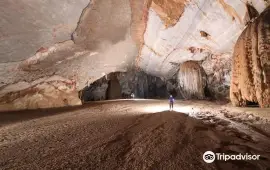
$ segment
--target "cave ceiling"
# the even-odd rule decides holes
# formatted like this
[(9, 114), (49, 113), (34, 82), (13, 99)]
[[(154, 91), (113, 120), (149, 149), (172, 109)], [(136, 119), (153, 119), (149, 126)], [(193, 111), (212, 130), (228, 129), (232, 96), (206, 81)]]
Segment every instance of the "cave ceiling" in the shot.
[(248, 23), (253, 19), (247, 7), (247, 2), (260, 14), (270, 2), (262, 0), (254, 0), (250, 1), (242, 0), (91, 0), (60, 0), (56, 1), (48, 0), (43, 1), (25, 0), (7, 0), (0, 2), (0, 14), (1, 18), (0, 27), (0, 84), (2, 90), (9, 85), (24, 82), (31, 82), (51, 77), (56, 75), (77, 82), (77, 89), (81, 89), (87, 84), (111, 72), (125, 70), (134, 65), (149, 74), (165, 78), (169, 78), (177, 71), (179, 64), (189, 60), (201, 61), (210, 55), (231, 57), (237, 39)]

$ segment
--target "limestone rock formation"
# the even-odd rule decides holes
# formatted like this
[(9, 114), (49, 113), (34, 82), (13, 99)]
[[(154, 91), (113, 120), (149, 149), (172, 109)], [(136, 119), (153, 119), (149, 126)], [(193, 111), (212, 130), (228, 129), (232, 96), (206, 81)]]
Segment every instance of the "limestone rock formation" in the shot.
[(238, 106), (246, 106), (249, 102), (253, 102), (257, 103), (262, 107), (270, 107), (270, 42), (270, 7), (268, 7), (260, 16), (245, 29), (239, 38), (236, 44), (234, 51), (233, 60), (232, 75), (230, 97), (233, 105)]
[[(144, 35), (144, 41), (139, 58), (139, 66), (147, 73), (157, 76), (168, 78), (175, 74), (179, 66), (171, 63), (176, 63), (180, 64), (186, 61), (192, 60), (199, 61), (203, 60), (210, 55), (221, 56), (219, 55), (227, 54), (232, 55), (234, 46), (237, 39), (245, 27), (245, 23), (244, 19), (250, 20), (250, 17), (245, 17), (249, 12), (245, 2), (249, 2), (260, 13), (266, 8), (267, 4), (265, 1), (261, 0), (236, 1), (214, 0), (204, 1), (206, 0), (189, 0), (185, 1), (181, 0), (168, 0), (166, 5), (159, 5), (166, 1), (153, 2), (149, 9), (147, 25)], [(168, 27), (162, 16), (180, 16), (177, 22)], [(169, 12), (173, 1), (179, 5), (178, 14)], [(161, 8), (156, 8), (154, 4), (161, 6)], [(189, 49), (201, 49), (194, 51)]]
[(224, 55), (210, 55), (204, 60), (203, 61), (201, 65), (205, 71), (207, 76), (207, 91), (209, 92), (208, 96), (211, 98), (221, 100), (229, 100), (231, 71), (231, 63), (232, 63), (231, 59), (231, 55), (227, 54), (222, 54)]
[(180, 65), (180, 68), (178, 76), (180, 89), (183, 96), (186, 99), (196, 98), (201, 99), (205, 98), (205, 93), (204, 93), (206, 85), (206, 75), (204, 70), (203, 69), (197, 62), (193, 61), (188, 61)]
[(43, 78), (30, 83), (26, 82), (21, 82), (6, 87), (1, 90), (0, 97), (0, 110), (17, 110), (28, 109), (47, 108), (67, 106), (80, 105), (81, 103), (78, 97), (78, 94), (75, 88), (75, 82), (56, 76), (51, 76), (53, 77)]

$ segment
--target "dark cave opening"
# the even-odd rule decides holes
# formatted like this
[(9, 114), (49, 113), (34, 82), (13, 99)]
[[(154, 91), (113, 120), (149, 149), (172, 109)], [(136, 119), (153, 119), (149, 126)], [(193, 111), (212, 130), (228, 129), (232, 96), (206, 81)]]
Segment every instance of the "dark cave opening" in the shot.
[(254, 108), (259, 107), (259, 103), (258, 102), (248, 101), (246, 103), (246, 107), (256, 107)]
[[(117, 99), (130, 99), (132, 94), (134, 94), (135, 98), (148, 99), (167, 99), (171, 93), (175, 97), (179, 97), (177, 90), (178, 86), (177, 81), (173, 80), (162, 80), (161, 78), (149, 75), (141, 71), (131, 70), (127, 72), (114, 72), (107, 75), (97, 80), (88, 86), (87, 86), (79, 92), (79, 97), (83, 103), (90, 101), (110, 100)], [(168, 84), (170, 85), (168, 88)]]

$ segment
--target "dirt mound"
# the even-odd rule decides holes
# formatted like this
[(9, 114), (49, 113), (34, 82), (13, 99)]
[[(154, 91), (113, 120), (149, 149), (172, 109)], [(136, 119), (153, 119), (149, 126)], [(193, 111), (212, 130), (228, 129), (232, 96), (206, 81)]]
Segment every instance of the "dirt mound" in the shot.
[[(260, 130), (255, 130), (244, 124), (245, 120), (239, 121), (233, 121), (240, 116), (227, 113), (215, 114), (217, 113), (204, 111), (192, 115), (192, 117), (182, 113), (165, 111), (156, 113), (146, 113), (139, 110), (152, 105), (158, 105), (157, 101), (131, 101), (119, 102), (97, 103), (83, 108), (79, 108), (45, 117), (30, 119), (26, 121), (0, 126), (0, 169), (127, 169), (125, 170), (136, 169), (140, 170), (147, 169), (164, 169), (173, 170), (180, 169), (184, 170), (203, 169), (210, 169), (229, 170), (227, 169), (251, 170), (270, 167), (270, 138), (267, 133)], [(202, 157), (204, 152), (209, 150), (215, 152), (230, 154), (246, 153), (262, 155), (259, 161), (216, 161), (212, 164), (208, 164), (204, 162)], [(16, 117), (14, 113), (11, 117)], [(253, 118), (255, 121), (260, 119)], [(38, 110), (36, 114), (40, 114)], [(221, 118), (222, 114), (225, 118)], [(50, 112), (54, 113), (53, 109)], [(18, 116), (22, 117), (21, 113)]]

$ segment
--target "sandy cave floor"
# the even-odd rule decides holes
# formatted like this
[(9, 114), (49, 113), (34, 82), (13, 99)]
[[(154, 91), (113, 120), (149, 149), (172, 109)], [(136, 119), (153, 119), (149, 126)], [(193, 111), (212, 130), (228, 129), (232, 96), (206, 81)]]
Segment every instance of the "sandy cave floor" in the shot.
[[(234, 108), (229, 105), (223, 105), (216, 103), (197, 101), (177, 101), (175, 105), (175, 111), (168, 111), (168, 105), (166, 100), (139, 100), (137, 101), (122, 101), (96, 102), (79, 107), (56, 109), (0, 113), (0, 169), (100, 169), (124, 169), (128, 170), (135, 169), (141, 170), (145, 169), (188, 170), (215, 169), (224, 170), (237, 169), (241, 170), (270, 169), (270, 109), (248, 108)], [(203, 153), (208, 150), (229, 154), (248, 153), (261, 155), (259, 161), (216, 161), (211, 164), (205, 163), (202, 158)]]

